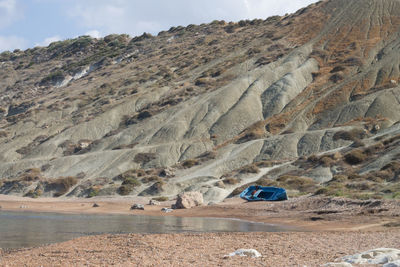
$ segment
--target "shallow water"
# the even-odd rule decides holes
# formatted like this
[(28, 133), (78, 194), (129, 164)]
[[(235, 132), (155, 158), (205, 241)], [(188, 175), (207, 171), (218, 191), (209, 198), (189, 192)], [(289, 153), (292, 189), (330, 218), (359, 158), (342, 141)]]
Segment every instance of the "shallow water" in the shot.
[(122, 233), (168, 233), (191, 232), (266, 232), (287, 231), (291, 229), (282, 227), (260, 223), (255, 223), (230, 219), (202, 218), (184, 218), (168, 216), (167, 217), (155, 216), (121, 215), (80, 215), (45, 213), (19, 212), (10, 212), (0, 211), (0, 248), (15, 248), (35, 246), (51, 243), (66, 241), (80, 236), (109, 233), (113, 234)]

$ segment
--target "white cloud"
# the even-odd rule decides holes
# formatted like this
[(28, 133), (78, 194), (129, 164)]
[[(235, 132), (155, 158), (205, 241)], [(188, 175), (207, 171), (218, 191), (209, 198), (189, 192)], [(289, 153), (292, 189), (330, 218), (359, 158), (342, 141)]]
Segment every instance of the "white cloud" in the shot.
[(21, 14), (21, 10), (18, 8), (17, 1), (15, 0), (0, 0), (0, 28), (4, 28), (8, 26), (13, 22), (19, 18)]
[(53, 36), (46, 38), (44, 39), (46, 40), (42, 40), (44, 41), (40, 43), (36, 43), (35, 46), (43, 46), (45, 47), (54, 42), (56, 42), (62, 40), (62, 38), (58, 35), (54, 36)]
[(12, 51), (15, 49), (25, 49), (28, 45), (28, 41), (23, 38), (16, 36), (0, 36), (0, 51), (4, 51), (8, 50)]
[(230, 21), (237, 21), (242, 19), (265, 18), (274, 15), (282, 15), (286, 13), (293, 12), (317, 0), (280, 0), (278, 5), (276, 1), (264, 0), (204, 0), (200, 1), (172, 0), (167, 1), (161, 0), (146, 1), (138, 0), (88, 0), (84, 1), (72, 0), (70, 5), (69, 16), (75, 19), (77, 24), (88, 29), (95, 28), (102, 32), (105, 35), (112, 33), (127, 33), (131, 35), (138, 35), (144, 32), (156, 33), (162, 30), (165, 30), (172, 26), (192, 24), (198, 24), (211, 21), (216, 19)]
[(86, 31), (85, 35), (88, 35), (92, 37), (92, 38), (96, 38), (98, 39), (102, 37), (101, 31), (100, 33), (98, 30), (92, 30), (87, 32)]

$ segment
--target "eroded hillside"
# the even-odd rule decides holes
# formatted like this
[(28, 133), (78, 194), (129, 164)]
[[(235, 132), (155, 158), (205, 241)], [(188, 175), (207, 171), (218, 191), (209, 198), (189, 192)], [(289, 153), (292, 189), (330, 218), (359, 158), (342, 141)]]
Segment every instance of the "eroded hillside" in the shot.
[(400, 0), (332, 0), (318, 2), (291, 15), (231, 23), (216, 21), (209, 24), (174, 27), (155, 36), (147, 34), (132, 38), (126, 35), (111, 35), (99, 40), (85, 36), (23, 51), (5, 52), (0, 55), (0, 178), (1, 193), (31, 196), (61, 196), (132, 195), (169, 197), (186, 190), (197, 190), (203, 193), (207, 201), (219, 201), (251, 183), (285, 186), (292, 195), (309, 193), (367, 198), (399, 197), (400, 143), (400, 35)]

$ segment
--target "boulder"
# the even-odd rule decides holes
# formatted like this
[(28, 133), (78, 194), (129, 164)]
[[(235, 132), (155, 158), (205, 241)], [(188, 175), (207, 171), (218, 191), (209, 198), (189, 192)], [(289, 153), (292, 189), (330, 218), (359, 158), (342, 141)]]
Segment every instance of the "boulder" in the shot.
[(183, 193), (178, 195), (177, 200), (175, 204), (175, 208), (178, 209), (189, 209), (193, 207), (199, 206), (203, 204), (203, 195), (199, 192), (185, 192)]
[(131, 210), (144, 210), (144, 205), (140, 204), (134, 204), (131, 206)]
[(375, 249), (367, 251), (357, 254), (349, 256), (346, 256), (340, 259), (342, 261), (355, 264), (383, 264), (392, 263), (397, 261), (400, 260), (400, 250), (391, 248), (377, 248), (379, 249)]

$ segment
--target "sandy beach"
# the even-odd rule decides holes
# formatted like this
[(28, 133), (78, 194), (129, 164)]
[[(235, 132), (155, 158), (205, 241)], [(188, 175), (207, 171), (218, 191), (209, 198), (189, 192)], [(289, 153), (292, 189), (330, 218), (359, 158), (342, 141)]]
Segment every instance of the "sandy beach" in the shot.
[[(345, 233), (341, 232), (305, 233), (226, 233), (192, 234), (144, 235), (104, 235), (78, 238), (67, 242), (31, 249), (24, 249), (2, 252), (0, 266), (156, 266), (319, 266), (340, 257), (379, 247), (399, 247), (400, 231), (384, 231), (382, 232), (357, 232)], [(262, 254), (261, 258), (240, 257), (238, 256), (225, 258), (224, 256), (240, 248), (255, 249)]]
[[(149, 199), (143, 198), (106, 198), (84, 199), (31, 199), (9, 196), (0, 196), (1, 210), (14, 211), (102, 214), (135, 214), (165, 216), (233, 218), (291, 226), (298, 228), (300, 232), (270, 233), (248, 233), (160, 234), (144, 235), (140, 234), (88, 236), (61, 243), (35, 248), (27, 248), (1, 251), (0, 266), (161, 266), (308, 266), (319, 266), (343, 256), (381, 247), (400, 248), (400, 203), (396, 201), (359, 201), (336, 198), (304, 197), (276, 203), (268, 202), (249, 203), (238, 198), (230, 199), (218, 204), (185, 210), (175, 210), (170, 213), (162, 213), (160, 208), (169, 206), (172, 202), (164, 202), (159, 206), (145, 205), (145, 211), (129, 209), (133, 203), (147, 204)], [(223, 256), (242, 248), (258, 250), (263, 256), (256, 259), (245, 257), (225, 257)], [(93, 207), (95, 202), (100, 207)]]

